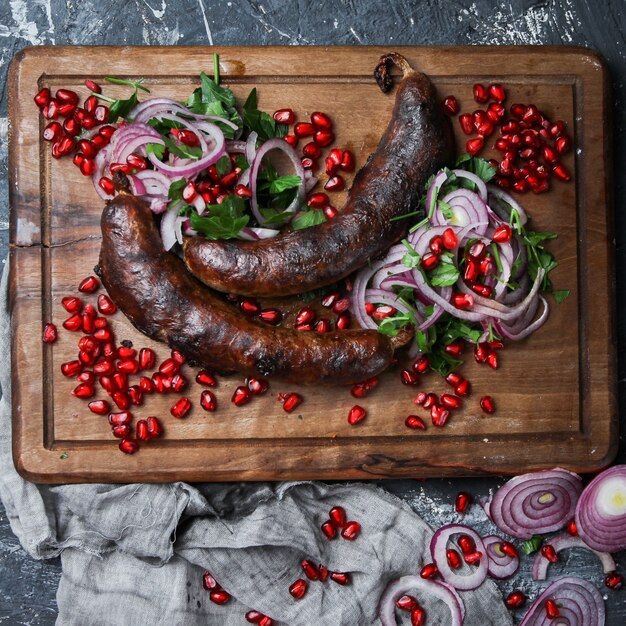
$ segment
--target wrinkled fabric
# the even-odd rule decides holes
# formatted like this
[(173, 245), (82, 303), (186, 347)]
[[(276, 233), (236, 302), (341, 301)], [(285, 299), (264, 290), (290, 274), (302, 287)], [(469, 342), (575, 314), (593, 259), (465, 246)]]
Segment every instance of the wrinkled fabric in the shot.
[[(430, 558), (429, 547), (432, 530), (406, 504), (382, 490), (367, 484), (277, 483), (188, 484), (78, 485), (46, 486), (27, 482), (15, 472), (11, 455), (10, 390), (10, 330), (7, 297), (8, 267), (0, 284), (0, 352), (4, 365), (0, 370), (0, 495), (12, 528), (26, 551), (34, 558), (43, 559), (61, 555), (62, 576), (57, 595), (59, 612), (58, 625), (243, 625), (245, 612), (254, 609), (272, 617), (277, 623), (293, 625), (364, 626), (381, 623), (377, 618), (378, 600), (387, 583), (400, 576), (417, 573)], [(488, 580), (477, 591), (461, 593), (466, 613), (464, 626), (507, 626), (512, 620), (494, 583)], [(306, 557), (335, 571), (351, 573), (352, 583), (345, 587), (332, 582), (310, 582), (307, 594), (298, 602), (288, 592), (290, 584), (303, 575), (299, 562)], [(332, 506), (341, 504), (363, 529), (356, 541), (327, 540), (319, 529)], [(212, 603), (202, 585), (202, 573), (208, 569), (233, 598), (223, 606)], [(428, 616), (429, 625), (450, 623), (446, 605), (416, 593)]]

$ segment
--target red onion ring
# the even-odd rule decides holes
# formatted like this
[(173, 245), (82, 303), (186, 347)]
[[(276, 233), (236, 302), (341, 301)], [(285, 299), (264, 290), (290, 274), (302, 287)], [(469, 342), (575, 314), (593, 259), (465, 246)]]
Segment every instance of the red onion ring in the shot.
[(460, 169), (455, 169), (451, 172), (458, 177), (465, 178), (470, 181), (476, 186), (478, 195), (485, 204), (488, 196), (487, 187), (483, 180), (477, 175), (466, 170)]
[(500, 530), (520, 539), (530, 539), (533, 535), (552, 532), (560, 529), (573, 517), (577, 501), (582, 489), (582, 481), (578, 475), (560, 468), (551, 470), (536, 472), (514, 477), (496, 492), (489, 503), (489, 512), (493, 521)]
[(245, 227), (239, 232), (239, 236), (243, 239), (248, 240), (258, 240), (272, 238), (280, 234), (279, 230), (267, 228)]
[(166, 251), (170, 250), (178, 241), (177, 234), (177, 229), (178, 211), (180, 207), (180, 203), (178, 203), (168, 208), (167, 212), (161, 217), (160, 232), (163, 246)]
[(498, 544), (502, 544), (504, 540), (497, 536), (493, 535), (482, 538), (488, 559), (488, 572), (491, 577), (498, 579), (505, 579), (510, 577), (516, 573), (519, 568), (520, 561), (519, 556), (512, 557), (498, 550)]
[[(551, 538), (547, 542), (558, 553), (565, 549), (574, 548), (581, 548), (591, 552), (597, 556), (602, 565), (604, 574), (607, 574), (616, 570), (616, 565), (614, 560), (608, 552), (600, 552), (592, 549), (587, 546), (580, 536), (573, 536), (566, 533), (562, 533)], [(532, 573), (533, 580), (545, 580), (550, 561), (539, 552), (536, 556), (533, 564)]]
[(395, 602), (403, 595), (415, 589), (419, 590), (444, 602), (450, 610), (450, 620), (445, 626), (462, 626), (463, 620), (463, 605), (458, 595), (447, 586), (436, 581), (424, 579), (417, 575), (407, 575), (390, 582), (385, 589), (379, 601), (379, 616), (382, 626), (397, 626), (395, 615)]
[(95, 170), (91, 177), (92, 182), (95, 189), (99, 196), (104, 200), (111, 200), (114, 196), (106, 193), (99, 185), (100, 178), (105, 175), (105, 170), (108, 165), (108, 157), (110, 150), (110, 145), (104, 147), (96, 154), (94, 162), (95, 166)]
[[(603, 600), (599, 591), (586, 580), (574, 577), (567, 577), (556, 581), (546, 588), (530, 607), (519, 626), (579, 626), (603, 626), (605, 622), (605, 610)], [(560, 615), (557, 621), (549, 619), (546, 614), (545, 603), (546, 599), (553, 599), (559, 607)]]
[(515, 209), (519, 216), (520, 225), (524, 226), (528, 220), (526, 212), (520, 204), (509, 194), (504, 191), (500, 188), (494, 185), (487, 185), (488, 197), (488, 204), (490, 207), (503, 221), (508, 223), (510, 220), (510, 209), (508, 210), (502, 206), (502, 201), (504, 202), (514, 209)]
[(579, 534), (586, 544), (595, 550), (607, 552), (614, 552), (626, 548), (626, 465), (617, 465), (602, 472), (591, 481), (584, 490), (581, 496), (576, 509), (576, 522)]
[[(431, 538), (430, 549), (432, 557), (444, 581), (451, 585), (458, 590), (473, 590), (480, 586), (488, 574), (488, 560), (485, 547), (481, 538), (473, 529), (461, 524), (448, 524), (438, 529)], [(458, 570), (453, 570), (450, 566), (447, 559), (447, 546), (452, 537), (461, 534), (465, 534), (472, 538), (476, 547), (476, 551), (481, 552), (483, 556), (477, 565), (467, 566)], [(460, 571), (472, 572), (464, 575)]]

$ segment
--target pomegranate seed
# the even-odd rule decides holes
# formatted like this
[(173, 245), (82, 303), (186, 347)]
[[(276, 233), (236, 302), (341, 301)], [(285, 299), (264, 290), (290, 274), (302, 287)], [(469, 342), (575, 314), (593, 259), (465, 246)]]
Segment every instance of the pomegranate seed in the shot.
[(357, 398), (361, 398), (365, 396), (367, 394), (368, 390), (366, 386), (362, 384), (356, 383), (358, 384), (353, 385), (350, 392), (353, 397)]
[(135, 440), (129, 438), (125, 438), (120, 441), (118, 448), (124, 453), (127, 454), (134, 454), (139, 450), (139, 446)]
[(475, 101), (479, 103), (485, 103), (489, 98), (489, 93), (487, 89), (481, 83), (476, 83), (473, 87), (473, 93)]
[(463, 534), (458, 537), (457, 542), (463, 554), (466, 555), (472, 554), (475, 550), (475, 543), (473, 539), (467, 535)]
[(411, 626), (423, 626), (425, 618), (425, 614), (422, 608), (416, 606), (411, 612), (410, 618), (411, 620)]
[(209, 597), (212, 602), (219, 605), (223, 605), (229, 602), (232, 596), (226, 591), (222, 589), (215, 589), (210, 592)]
[(509, 594), (505, 599), (505, 603), (509, 609), (517, 609), (522, 607), (526, 602), (526, 598), (525, 594), (521, 591), (514, 591)]
[(157, 438), (161, 436), (163, 431), (162, 426), (160, 422), (157, 417), (153, 416), (149, 416), (146, 421), (147, 423), (147, 428), (148, 434), (150, 438)]
[(176, 349), (172, 349), (170, 355), (171, 353), (171, 358), (172, 358), (180, 365), (182, 365), (186, 363), (187, 359), (187, 357), (180, 351)]
[(487, 120), (477, 125), (477, 131), (481, 136), (486, 137), (492, 135), (494, 131), (494, 126), (492, 122)]
[(55, 94), (55, 99), (60, 102), (69, 103), (75, 105), (78, 103), (78, 94), (72, 90), (64, 89), (59, 89)]
[(497, 103), (492, 103), (488, 106), (486, 114), (489, 120), (494, 124), (498, 124), (504, 115), (505, 113), (505, 108), (501, 104)]
[(514, 545), (507, 541), (502, 541), (499, 545), (500, 551), (512, 558), (518, 558), (519, 554), (518, 551)]
[(112, 426), (116, 426), (127, 425), (131, 423), (133, 418), (132, 414), (128, 411), (119, 412), (109, 413), (108, 418), (109, 424)]
[(179, 393), (185, 390), (188, 385), (188, 381), (186, 377), (179, 373), (173, 376), (171, 382), (171, 389), (175, 392)]
[(313, 112), (311, 115), (311, 120), (313, 124), (317, 129), (324, 130), (330, 130), (332, 126), (332, 121), (330, 117), (326, 114), (321, 112)]
[(76, 314), (82, 311), (83, 305), (82, 301), (78, 298), (74, 297), (64, 297), (62, 300), (62, 306), (70, 313)]
[(483, 149), (484, 145), (484, 137), (479, 136), (466, 142), (466, 150), (470, 155), (474, 156)]
[(445, 378), (446, 382), (449, 384), (454, 387), (460, 383), (463, 379), (461, 375), (455, 372), (450, 372)]
[(438, 575), (438, 571), (437, 567), (434, 563), (430, 563), (423, 566), (420, 572), (420, 577), (427, 579), (433, 579)]
[(221, 179), (220, 184), (222, 188), (227, 189), (235, 185), (239, 176), (241, 173), (241, 169), (236, 167), (234, 171), (226, 175)]
[(431, 407), (431, 420), (434, 426), (438, 427), (442, 427), (446, 424), (450, 414), (449, 410), (445, 409), (446, 408), (435, 405)]
[(414, 597), (407, 595), (403, 595), (395, 601), (395, 606), (400, 609), (407, 611), (411, 611), (418, 607), (417, 601)]
[(117, 307), (108, 296), (104, 294), (100, 294), (97, 301), (98, 311), (104, 315), (112, 315), (117, 311)]
[(96, 400), (88, 403), (89, 410), (96, 414), (100, 415), (104, 415), (109, 413), (111, 408), (109, 403), (105, 400)]
[(566, 530), (570, 535), (574, 536), (578, 536), (577, 526), (575, 520), (573, 519), (571, 520), (570, 520), (566, 526)]
[(493, 241), (500, 243), (506, 243), (510, 241), (512, 236), (512, 231), (509, 225), (504, 224), (495, 229), (493, 237)]
[(343, 171), (350, 172), (354, 171), (355, 167), (355, 159), (353, 154), (350, 150), (345, 150), (342, 154), (341, 163), (339, 166)]
[(329, 573), (328, 569), (323, 565), (321, 563), (318, 567), (319, 577), (320, 582), (324, 582), (328, 579)]
[(105, 125), (100, 128), (98, 132), (100, 135), (108, 139), (110, 139), (116, 130), (117, 129), (113, 126), (109, 125)]
[(286, 125), (293, 124), (295, 120), (295, 115), (292, 109), (285, 108), (287, 109), (281, 109), (274, 112), (273, 117), (277, 123)]
[(337, 535), (337, 526), (330, 520), (326, 520), (321, 526), (321, 530), (328, 540), (334, 539)]
[[(239, 197), (248, 198), (252, 197), (253, 193), (248, 186), (241, 184), (237, 184), (234, 189), (234, 194)], [(214, 204), (213, 202), (208, 204)]]
[(178, 400), (170, 409), (171, 415), (178, 419), (182, 419), (187, 415), (190, 410), (192, 406), (191, 401), (187, 398), (183, 397)]
[(490, 97), (498, 103), (502, 103), (506, 98), (506, 93), (504, 88), (502, 84), (495, 83), (488, 86), (488, 91)]
[(83, 368), (83, 364), (78, 360), (62, 363), (61, 366), (61, 371), (64, 376), (70, 378), (76, 376), (82, 372)]
[(401, 382), (405, 385), (416, 385), (419, 381), (417, 375), (412, 371), (404, 369), (401, 373)]
[(93, 385), (86, 383), (81, 383), (71, 391), (71, 395), (78, 398), (83, 399), (91, 398), (95, 392)]
[(51, 102), (51, 93), (49, 88), (45, 87), (38, 92), (34, 98), (35, 104), (41, 109), (42, 109)]
[(449, 566), (453, 569), (457, 569), (461, 566), (462, 562), (461, 558), (458, 552), (454, 549), (449, 549), (446, 551), (446, 555)]
[(342, 527), (346, 524), (347, 518), (346, 513), (344, 508), (340, 506), (335, 506), (330, 509), (329, 514), (330, 520), (338, 526)]
[(130, 400), (126, 393), (121, 391), (117, 391), (112, 393), (112, 398), (117, 407), (121, 410), (127, 410), (130, 406)]
[(435, 236), (430, 240), (429, 245), (430, 250), (436, 255), (440, 255), (443, 251), (444, 247), (443, 240), (442, 236)]
[(469, 565), (478, 565), (483, 556), (482, 552), (477, 551), (464, 555), (464, 561)]
[(471, 114), (463, 114), (459, 116), (459, 123), (463, 132), (467, 135), (471, 135), (474, 131), (474, 125)]
[(111, 179), (107, 177), (101, 177), (98, 182), (99, 187), (108, 195), (114, 195), (114, 187), (113, 183)]
[(139, 385), (141, 389), (144, 393), (151, 393), (155, 390), (154, 389), (151, 379), (145, 376), (141, 376), (139, 381)]
[(357, 538), (361, 531), (361, 524), (355, 521), (350, 521), (346, 523), (341, 532), (341, 536), (345, 539), (351, 541)]
[(268, 308), (260, 311), (258, 316), (260, 320), (268, 324), (273, 325), (277, 325), (281, 323), (283, 318), (283, 314), (279, 309), (273, 308)]
[(140, 441), (146, 441), (150, 439), (150, 436), (148, 432), (147, 424), (147, 420), (139, 420), (136, 425), (136, 438)]
[(103, 359), (94, 365), (93, 369), (95, 374), (101, 376), (107, 376), (115, 372), (115, 367), (112, 361), (108, 359)]
[(77, 381), (89, 384), (93, 384), (95, 381), (95, 375), (93, 372), (89, 371), (82, 371), (77, 377)]
[(432, 407), (436, 405), (437, 401), (437, 397), (436, 395), (432, 393), (428, 393), (422, 403), (423, 408), (427, 409)]
[(547, 616), (552, 619), (559, 617), (560, 613), (558, 606), (553, 599), (548, 599), (545, 603), (545, 607)]
[(166, 376), (172, 376), (179, 372), (180, 368), (180, 364), (176, 360), (172, 358), (168, 358), (163, 361), (159, 367), (159, 372)]
[(612, 572), (607, 573), (604, 579), (604, 583), (608, 588), (616, 590), (620, 590), (623, 586), (624, 581), (622, 576), (615, 571), (610, 571)]
[(414, 415), (409, 415), (405, 421), (405, 425), (409, 428), (415, 430), (426, 430), (426, 425), (422, 418), (418, 416)]
[(134, 169), (139, 170), (143, 170), (147, 167), (145, 159), (136, 153), (131, 153), (126, 160), (127, 164), (129, 165)]
[(455, 508), (456, 512), (460, 514), (464, 514), (467, 510), (471, 502), (471, 495), (466, 492), (459, 492), (455, 499)]
[(247, 387), (243, 386), (238, 386), (235, 390), (231, 399), (232, 403), (239, 407), (244, 405), (248, 403), (251, 399), (252, 395), (250, 391)]
[(338, 175), (332, 175), (328, 180), (324, 186), (324, 188), (330, 191), (342, 191), (345, 187), (345, 181), (342, 176)]
[(192, 203), (198, 194), (196, 187), (193, 181), (191, 181), (183, 188), (182, 195), (183, 200), (188, 203)]
[(460, 110), (460, 106), (455, 96), (447, 96), (443, 101), (443, 109), (446, 114), (452, 116), (457, 114)]
[(117, 367), (118, 371), (128, 374), (136, 374), (139, 370), (139, 362), (135, 359), (127, 359), (122, 361), (118, 362)]
[(257, 611), (253, 610), (249, 611), (245, 614), (245, 616), (246, 620), (250, 623), (259, 623), (263, 616), (263, 614)]
[(303, 579), (297, 579), (289, 588), (289, 592), (296, 600), (300, 600), (305, 595), (308, 588), (308, 583)]
[(495, 412), (495, 408), (492, 397), (487, 395), (488, 396), (483, 396), (480, 400), (480, 405), (482, 409), (485, 413), (491, 414)]
[(296, 147), (298, 142), (298, 138), (294, 135), (288, 134), (283, 139), (289, 144), (293, 147)]
[(354, 405), (350, 410), (348, 414), (348, 418), (347, 419), (349, 424), (353, 426), (356, 425), (365, 419), (366, 415), (366, 410), (358, 405)]
[(128, 378), (126, 373), (121, 372), (117, 372), (113, 374), (112, 378), (115, 385), (120, 391), (126, 391), (128, 388)]
[(466, 294), (454, 293), (453, 296), (453, 305), (457, 308), (462, 310), (471, 308), (474, 304), (474, 300), (471, 294)]
[(166, 393), (169, 391), (170, 385), (168, 377), (165, 376), (159, 372), (156, 372), (152, 377), (151, 381), (155, 391), (160, 394)]
[(448, 228), (442, 233), (443, 244), (446, 249), (451, 250), (455, 249), (458, 245), (458, 238), (456, 234), (452, 228)]
[(461, 357), (463, 349), (463, 344), (459, 341), (455, 341), (455, 342), (448, 344), (444, 347), (444, 351), (448, 354), (456, 358)]
[(206, 591), (210, 591), (221, 588), (219, 584), (209, 571), (205, 571), (203, 574), (203, 587)]
[(350, 584), (351, 578), (349, 573), (331, 572), (330, 575), (331, 580), (343, 586)]
[(493, 292), (492, 288), (486, 285), (478, 284), (474, 284), (470, 287), (476, 294), (486, 298), (490, 298)]
[(331, 144), (335, 139), (335, 137), (333, 133), (327, 130), (317, 130), (314, 135), (314, 141), (317, 145), (321, 147), (325, 147)]
[(195, 380), (199, 384), (211, 387), (217, 386), (217, 381), (215, 377), (211, 373), (206, 370), (200, 370), (196, 376)]
[(44, 108), (42, 112), (45, 119), (53, 120), (58, 118), (59, 113), (59, 108), (58, 103), (53, 98)]
[(321, 155), (321, 149), (314, 142), (310, 142), (304, 146), (302, 151), (304, 156), (313, 159), (318, 159)]
[(562, 181), (567, 182), (571, 179), (571, 175), (568, 169), (562, 164), (558, 164), (553, 168), (552, 172), (558, 179)]
[(215, 395), (209, 390), (204, 390), (201, 394), (200, 399), (200, 403), (203, 409), (209, 412), (215, 411), (217, 407), (217, 400)]
[(288, 413), (292, 412), (303, 402), (303, 398), (300, 394), (296, 393), (288, 393), (285, 397), (283, 401), (283, 409)]
[(255, 395), (262, 395), (266, 393), (269, 388), (269, 384), (266, 380), (262, 378), (257, 378), (251, 377), (246, 380), (246, 384), (249, 390)]
[(139, 360), (140, 368), (143, 370), (151, 369), (154, 365), (156, 361), (156, 354), (152, 349), (148, 348), (142, 348), (139, 353)]
[(307, 201), (307, 205), (312, 208), (322, 208), (326, 206), (330, 203), (330, 199), (326, 193), (321, 192), (317, 193), (311, 195)]
[(254, 298), (244, 298), (240, 301), (239, 306), (240, 310), (247, 316), (252, 316), (256, 315), (260, 313), (261, 309), (259, 302)]
[(98, 280), (95, 276), (89, 276), (81, 281), (78, 287), (79, 292), (90, 294), (95, 292), (99, 288), (100, 284)]
[(85, 86), (92, 92), (94, 93), (98, 93), (98, 94), (102, 92), (100, 85), (89, 79), (86, 79), (84, 82)]
[(43, 329), (42, 334), (42, 341), (45, 343), (54, 343), (57, 339), (57, 330), (56, 326), (52, 323), (46, 323)]
[(317, 567), (308, 559), (301, 560), (301, 565), (302, 569), (309, 580), (318, 580), (319, 576), (319, 572)]
[(336, 208), (335, 207), (328, 205), (330, 206), (324, 207), (323, 212), (327, 220), (331, 220), (335, 218), (338, 212)]
[(326, 172), (330, 177), (335, 173), (337, 169), (341, 168), (343, 160), (344, 154), (340, 149), (335, 148), (330, 151), (329, 155), (325, 159), (326, 168)]
[(435, 254), (431, 252), (427, 252), (427, 253), (423, 255), (420, 261), (420, 265), (424, 270), (428, 271), (433, 269), (439, 265), (440, 259), (439, 255)]
[(131, 385), (128, 390), (128, 396), (132, 404), (136, 406), (140, 406), (143, 402), (143, 391), (139, 385)]
[(308, 307), (303, 307), (297, 314), (295, 320), (296, 325), (306, 324), (314, 321), (315, 317), (315, 312), (312, 308)]
[(312, 123), (299, 122), (294, 125), (294, 134), (297, 138), (301, 138), (309, 136), (313, 136), (316, 132), (315, 128)]
[(178, 139), (182, 144), (193, 147), (199, 145), (200, 142), (198, 136), (192, 131), (184, 129), (180, 129), (178, 133)]
[(332, 328), (330, 319), (324, 318), (317, 321), (315, 325), (315, 331), (321, 333), (325, 333), (330, 332)]
[(543, 557), (547, 559), (551, 563), (555, 563), (559, 560), (558, 555), (554, 547), (550, 544), (546, 544), (542, 546), (540, 551)]
[(567, 152), (571, 147), (571, 139), (567, 136), (561, 136), (557, 138), (556, 144), (556, 148), (559, 154), (563, 154)]
[[(103, 105), (100, 105), (95, 108), (94, 113), (94, 117), (96, 122), (100, 123), (104, 123), (108, 120), (109, 108)], [(105, 137), (101, 134), (100, 136)], [(95, 138), (91, 140), (94, 141)]]
[(53, 121), (48, 124), (45, 128), (42, 134), (43, 139), (48, 142), (57, 141), (61, 138), (63, 131), (62, 126), (57, 122)]

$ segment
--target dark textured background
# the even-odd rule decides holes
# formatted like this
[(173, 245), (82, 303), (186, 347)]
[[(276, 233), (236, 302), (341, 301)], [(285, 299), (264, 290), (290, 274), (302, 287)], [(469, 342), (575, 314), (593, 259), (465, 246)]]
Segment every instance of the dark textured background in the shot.
[[(626, 232), (623, 167), (626, 163), (625, 123), (626, 33), (626, 5), (623, 0), (528, 0), (492, 1), (388, 0), (381, 2), (362, 0), (326, 0), (321, 2), (265, 0), (255, 1), (177, 0), (0, 0), (0, 258), (6, 257), (8, 234), (7, 178), (7, 129), (6, 72), (14, 52), (27, 45), (58, 44), (242, 45), (375, 44), (386, 46), (436, 44), (573, 44), (593, 47), (604, 55), (611, 71), (614, 93), (615, 180), (619, 339), (620, 355), (626, 343), (626, 328), (622, 320), (626, 303), (626, 287), (621, 272), (626, 266), (624, 247)], [(60, 572), (59, 562), (36, 562), (27, 556), (12, 533), (0, 506), (0, 624), (52, 624), (56, 615), (55, 594)], [(464, 488), (479, 496), (502, 482), (495, 479), (464, 480), (392, 481), (383, 485), (404, 499), (435, 526), (451, 519), (453, 494)], [(576, 551), (562, 564), (555, 567), (552, 576), (568, 570), (601, 585), (600, 567), (593, 559)], [(609, 626), (620, 626), (626, 623), (626, 591), (618, 593), (605, 590)], [(513, 581), (502, 584), (504, 592), (518, 585), (533, 594), (527, 563), (524, 571)], [(619, 359), (620, 405), (623, 409), (626, 359)], [(466, 520), (480, 529), (484, 523), (476, 506)], [(619, 459), (626, 461), (626, 451), (622, 442)], [(622, 553), (619, 559), (622, 571), (626, 565), (626, 556)]]

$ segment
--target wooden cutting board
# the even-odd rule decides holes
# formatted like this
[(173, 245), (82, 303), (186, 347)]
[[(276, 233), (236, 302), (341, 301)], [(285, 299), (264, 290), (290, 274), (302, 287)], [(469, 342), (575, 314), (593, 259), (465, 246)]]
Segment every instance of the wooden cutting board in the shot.
[[(411, 402), (419, 388), (441, 393), (448, 387), (432, 373), (418, 388), (400, 385), (398, 370), (383, 374), (380, 386), (359, 403), (368, 410), (367, 419), (355, 428), (346, 423), (347, 412), (355, 403), (347, 388), (300, 388), (272, 383), (271, 392), (238, 409), (229, 400), (242, 377), (221, 378), (217, 393), (220, 410), (209, 415), (199, 407), (200, 388), (194, 383), (186, 394), (193, 401), (193, 411), (181, 421), (169, 415), (174, 396), (152, 396), (135, 412), (135, 420), (157, 414), (165, 424), (165, 438), (145, 445), (132, 457), (119, 452), (105, 417), (92, 415), (84, 402), (69, 395), (76, 383), (61, 376), (60, 363), (76, 358), (78, 334), (62, 331), (54, 346), (41, 343), (42, 324), (52, 320), (59, 328), (67, 316), (60, 303), (95, 266), (99, 254), (101, 200), (68, 159), (55, 161), (40, 136), (44, 125), (31, 97), (42, 87), (70, 87), (85, 95), (84, 78), (103, 82), (104, 75), (145, 79), (153, 94), (184, 99), (197, 84), (200, 70), (211, 72), (213, 51), (219, 53), (222, 79), (242, 98), (256, 85), (262, 110), (291, 107), (304, 118), (314, 109), (331, 113), (337, 130), (337, 145), (354, 150), (360, 165), (374, 148), (387, 122), (394, 97), (381, 94), (372, 78), (373, 66), (386, 47), (169, 47), (42, 47), (23, 50), (15, 56), (9, 74), (11, 247), (11, 269), (13, 445), (15, 464), (22, 475), (36, 482), (198, 481), (412, 477), (514, 473), (558, 465), (580, 471), (595, 471), (611, 462), (617, 447), (615, 352), (611, 217), (610, 119), (606, 69), (596, 54), (584, 49), (557, 47), (416, 47), (396, 49), (435, 81), (441, 96), (456, 93), (465, 112), (478, 108), (471, 96), (473, 82), (503, 82), (509, 90), (508, 102), (535, 103), (553, 119), (565, 119), (577, 146), (563, 161), (576, 174), (569, 184), (554, 182), (550, 193), (522, 197), (537, 229), (560, 233), (550, 248), (561, 264), (552, 274), (557, 289), (571, 289), (571, 296), (559, 306), (553, 303), (549, 321), (532, 337), (503, 351), (497, 371), (468, 362), (461, 372), (472, 380), (473, 394), (445, 427), (412, 432), (403, 425), (407, 414), (427, 414)], [(165, 359), (169, 350), (139, 335), (120, 313), (112, 320), (117, 339), (131, 339), (136, 347), (151, 346)], [(306, 399), (297, 412), (287, 416), (276, 398), (277, 392), (298, 390)], [(484, 393), (494, 396), (498, 411), (486, 416), (477, 402)], [(125, 92), (115, 86), (106, 86), (110, 96)], [(460, 148), (465, 142), (454, 120)], [(196, 370), (185, 366), (186, 373), (192, 381)]]

